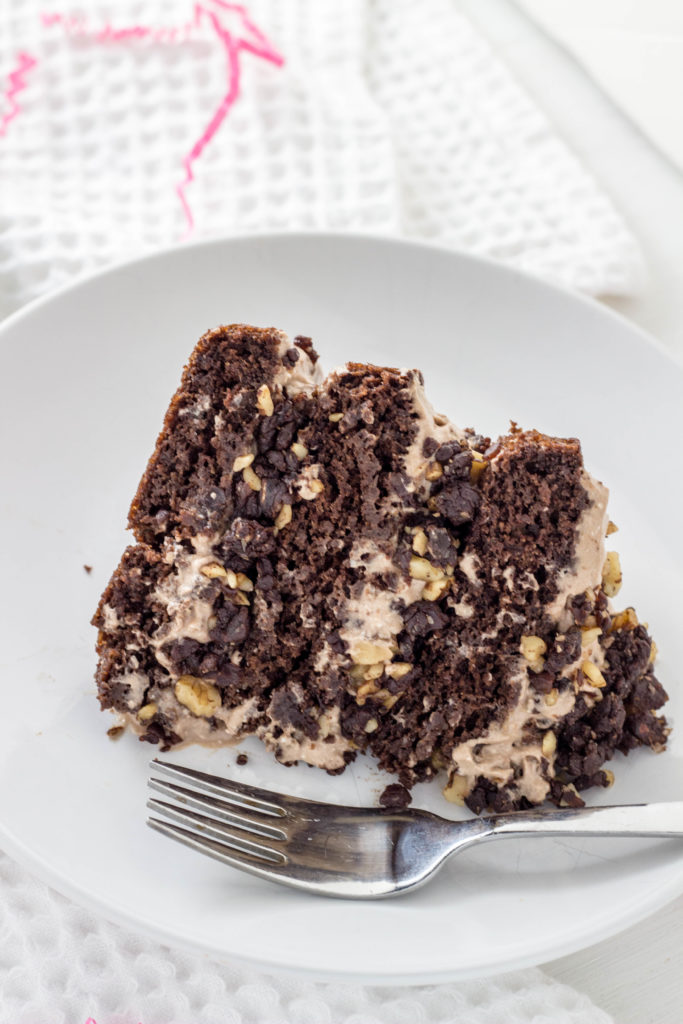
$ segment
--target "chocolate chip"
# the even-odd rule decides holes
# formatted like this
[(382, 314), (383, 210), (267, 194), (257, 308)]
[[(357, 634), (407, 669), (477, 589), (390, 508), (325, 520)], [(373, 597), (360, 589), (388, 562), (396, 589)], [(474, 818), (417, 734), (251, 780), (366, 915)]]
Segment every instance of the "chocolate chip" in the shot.
[(426, 601), (418, 601), (408, 606), (403, 614), (405, 628), (411, 637), (426, 636), (436, 630), (444, 627), (448, 621), (448, 617), (432, 602)]
[(412, 801), (412, 797), (408, 790), (401, 784), (397, 783), (386, 786), (379, 798), (379, 802), (382, 807), (393, 810), (404, 810)]
[(434, 507), (456, 527), (472, 520), (481, 500), (478, 492), (467, 482), (456, 481), (446, 485), (433, 499)]
[(433, 453), (436, 460), (442, 463), (445, 463), (451, 460), (455, 454), (461, 451), (460, 445), (455, 441), (443, 444)]

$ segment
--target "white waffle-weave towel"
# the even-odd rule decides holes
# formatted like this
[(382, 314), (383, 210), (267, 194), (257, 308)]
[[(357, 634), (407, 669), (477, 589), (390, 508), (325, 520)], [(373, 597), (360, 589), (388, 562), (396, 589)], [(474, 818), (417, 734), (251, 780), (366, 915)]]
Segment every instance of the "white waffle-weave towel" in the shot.
[[(429, 238), (500, 258), (594, 294), (633, 292), (643, 272), (638, 247), (612, 206), (452, 2), (445, 0), (249, 0), (248, 15), (219, 0), (146, 0), (67, 6), (24, 0), (0, 5), (0, 316), (78, 275), (109, 262), (193, 237), (271, 229), (359, 230)], [(608, 1017), (585, 998), (534, 970), (471, 983), (396, 991), (276, 979), (168, 949), (108, 924), (54, 894), (0, 854), (0, 1024), (196, 1024), (500, 1024), (609, 1024)]]
[(453, 985), (396, 988), (316, 983), (290, 978), (269, 976), (238, 967), (220, 966), (202, 957), (162, 947), (152, 941), (109, 924), (53, 893), (0, 853), (0, 1021), (4, 1024), (139, 1024), (613, 1024), (612, 1020), (586, 997), (535, 969)]
[(402, 234), (435, 240), (499, 258), (593, 294), (627, 294), (637, 290), (643, 270), (638, 246), (611, 203), (451, 0), (248, 0), (248, 16), (223, 0), (120, 0), (116, 3), (24, 0), (0, 4), (0, 315), (81, 273), (111, 261), (194, 237), (268, 229), (330, 229)]

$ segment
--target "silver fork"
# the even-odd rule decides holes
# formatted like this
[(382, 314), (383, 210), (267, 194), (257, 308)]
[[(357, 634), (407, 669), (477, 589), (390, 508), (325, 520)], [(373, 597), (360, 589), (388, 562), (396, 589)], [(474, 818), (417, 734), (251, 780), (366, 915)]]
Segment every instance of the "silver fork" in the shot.
[(150, 817), (147, 824), (160, 832), (223, 863), (265, 879), (316, 894), (361, 899), (384, 897), (406, 892), (429, 881), (449, 857), (480, 841), (525, 835), (683, 837), (683, 802), (558, 810), (532, 810), (455, 822), (418, 809), (395, 810), (345, 807), (278, 794), (156, 759), (152, 760), (151, 769), (169, 780), (151, 777), (148, 786), (168, 799), (150, 798), (148, 807), (166, 818)]

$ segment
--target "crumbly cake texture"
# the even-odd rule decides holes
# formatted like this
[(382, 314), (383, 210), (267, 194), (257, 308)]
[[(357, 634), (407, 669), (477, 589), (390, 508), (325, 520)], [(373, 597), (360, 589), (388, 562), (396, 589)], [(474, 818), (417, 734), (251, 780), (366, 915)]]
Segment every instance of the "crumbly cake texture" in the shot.
[(669, 728), (657, 711), (668, 698), (653, 673), (655, 647), (632, 607), (615, 613), (611, 601), (622, 582), (618, 555), (605, 552), (607, 490), (585, 472), (579, 442), (513, 429), (496, 441), (456, 428), (425, 401), (421, 373), (352, 363), (324, 379), (310, 339), (234, 324), (205, 334), (191, 356), (130, 510), (129, 523), (137, 542), (124, 553), (92, 620), (99, 630), (97, 680), (101, 707), (118, 711), (121, 721), (164, 750), (184, 742), (227, 743), (254, 733), (287, 765), (301, 760), (338, 774), (363, 750), (399, 779), (383, 795), (384, 806), (404, 806), (414, 783), (445, 772), (445, 797), (476, 812), (530, 807), (548, 799), (564, 807), (581, 805), (580, 791), (614, 781), (605, 761), (640, 746), (663, 750)]

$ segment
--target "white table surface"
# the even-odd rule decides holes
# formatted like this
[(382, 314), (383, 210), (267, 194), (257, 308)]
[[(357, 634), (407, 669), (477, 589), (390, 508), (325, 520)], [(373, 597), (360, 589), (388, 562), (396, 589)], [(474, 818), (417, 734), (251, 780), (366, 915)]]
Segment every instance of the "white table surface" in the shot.
[[(524, 16), (511, 0), (461, 0), (463, 9), (472, 18), (614, 200), (640, 240), (648, 264), (649, 278), (638, 298), (607, 302), (656, 336), (679, 362), (683, 362), (683, 177), (605, 97), (575, 61)], [(610, 940), (543, 966), (548, 973), (586, 993), (620, 1024), (680, 1024), (683, 1020), (683, 897), (662, 911)]]

